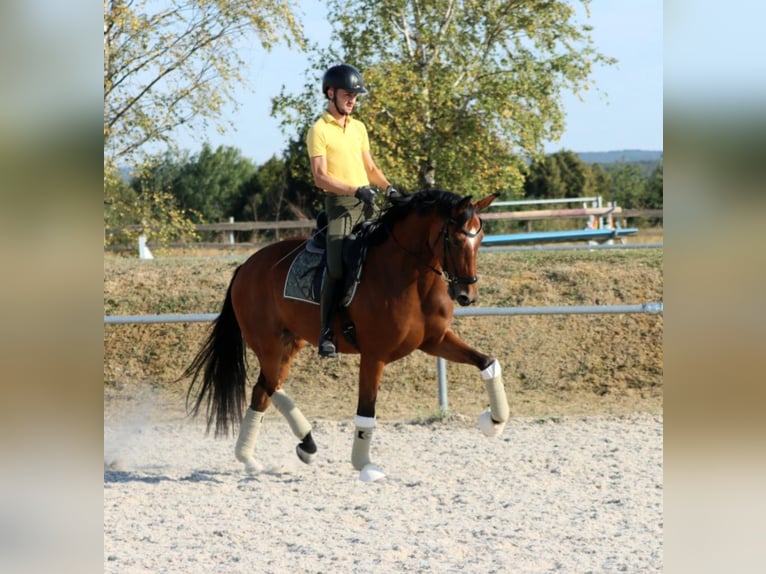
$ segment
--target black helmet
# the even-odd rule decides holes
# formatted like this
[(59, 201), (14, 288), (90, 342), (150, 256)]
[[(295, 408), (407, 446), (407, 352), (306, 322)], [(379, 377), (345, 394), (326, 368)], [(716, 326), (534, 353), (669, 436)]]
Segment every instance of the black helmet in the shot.
[(363, 80), (359, 71), (351, 65), (342, 64), (330, 67), (325, 73), (322, 82), (322, 88), (323, 94), (327, 97), (328, 88), (342, 89), (359, 94), (366, 94), (367, 90), (363, 86)]

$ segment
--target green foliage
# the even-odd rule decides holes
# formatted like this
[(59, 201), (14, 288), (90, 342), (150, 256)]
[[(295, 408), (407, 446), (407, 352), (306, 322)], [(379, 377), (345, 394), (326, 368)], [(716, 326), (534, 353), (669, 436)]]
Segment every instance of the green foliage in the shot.
[[(296, 199), (294, 191), (290, 189), (288, 182), (288, 168), (285, 160), (273, 156), (263, 164), (259, 166), (253, 180), (254, 189), (258, 190), (253, 207), (256, 220), (261, 219), (269, 221), (277, 221), (299, 217), (309, 217), (301, 208), (300, 196)], [(268, 239), (274, 239), (279, 238), (279, 230), (274, 235), (267, 233)]]
[(663, 164), (659, 163), (652, 172), (647, 183), (647, 189), (645, 197), (645, 207), (652, 209), (663, 209)]
[(257, 189), (253, 187), (252, 180), (255, 173), (255, 167), (250, 160), (245, 159), (236, 147), (220, 146), (214, 151), (209, 144), (204, 144), (201, 152), (181, 165), (163, 167), (160, 171), (169, 172), (177, 169), (177, 174), (171, 181), (171, 191), (182, 208), (198, 214), (199, 219), (197, 223), (222, 221), (232, 216), (241, 219), (243, 214), (243, 198), (249, 198), (249, 206), (258, 201), (252, 197), (257, 195)]
[(611, 183), (608, 198), (609, 201), (614, 201), (619, 205), (625, 208), (641, 208), (645, 207), (644, 200), (646, 193), (646, 180), (642, 175), (641, 169), (637, 164), (623, 163), (618, 163), (609, 166), (607, 170), (610, 174), (610, 179)]
[(299, 207), (301, 212), (313, 217), (325, 208), (323, 194), (314, 184), (309, 161), (305, 137), (308, 127), (300, 133), (299, 138), (291, 140), (285, 153), (286, 161), (286, 174), (287, 186), (292, 198)]
[(130, 157), (148, 143), (171, 143), (171, 133), (180, 126), (192, 126), (213, 122), (221, 129), (221, 112), (227, 105), (238, 106), (233, 96), (235, 85), (245, 82), (240, 72), (245, 65), (239, 53), (241, 43), (251, 41), (254, 35), (266, 51), (279, 41), (303, 45), (302, 30), (292, 11), (295, 6), (291, 0), (262, 0), (255, 2), (240, 0), (175, 0), (157, 3), (150, 0), (104, 0), (104, 154), (113, 159)]
[[(119, 179), (115, 165), (132, 161), (151, 144), (163, 144), (175, 150), (171, 135), (180, 127), (208, 126), (209, 121), (222, 130), (222, 111), (226, 106), (237, 107), (233, 88), (245, 82), (240, 72), (245, 66), (239, 51), (243, 42), (250, 43), (254, 36), (266, 51), (278, 42), (296, 43), (303, 48), (302, 27), (293, 14), (293, 0), (263, 0), (256, 2), (237, 0), (174, 0), (158, 3), (151, 0), (104, 0), (104, 107), (105, 223), (106, 227), (140, 224), (156, 242), (188, 234), (191, 223), (183, 219), (216, 221), (229, 214), (242, 216), (247, 213), (246, 186), (242, 180), (252, 178), (254, 167), (230, 149), (213, 152), (207, 147), (192, 164), (168, 154), (159, 162), (154, 158), (136, 170), (142, 173), (130, 190)], [(112, 236), (108, 241), (131, 240)], [(131, 230), (124, 232), (129, 236), (138, 232)]]
[[(138, 224), (141, 220), (136, 216), (134, 207), (138, 202), (138, 194), (124, 180), (116, 167), (112, 164), (106, 164), (104, 174), (104, 223), (105, 229), (115, 229)], [(124, 231), (118, 235), (105, 233), (105, 243), (109, 245), (120, 243), (126, 243), (131, 240)]]
[(607, 197), (609, 196), (611, 182), (611, 178), (608, 172), (599, 164), (592, 164), (590, 167), (590, 177), (592, 193), (589, 195)]
[(623, 208), (646, 209), (661, 209), (663, 193), (662, 162), (655, 164), (651, 172), (643, 162), (618, 162), (607, 164), (588, 164), (581, 161), (577, 155), (570, 151), (561, 151), (535, 160), (529, 168), (524, 186), (525, 196), (529, 198), (567, 198), (601, 196), (605, 202), (613, 201)]
[(587, 164), (583, 163), (574, 152), (564, 150), (535, 160), (530, 167), (524, 186), (524, 196), (531, 199), (560, 198), (572, 198), (590, 196), (593, 192), (597, 185), (597, 176), (592, 173)]
[(496, 190), (508, 199), (521, 194), (524, 166), (518, 156), (540, 155), (543, 141), (557, 138), (565, 127), (560, 95), (565, 91), (581, 92), (589, 89), (588, 81), (593, 65), (614, 63), (593, 48), (589, 27), (577, 21), (575, 11), (567, 2), (524, 0), (512, 3), (501, 0), (466, 0), (461, 3), (405, 0), (330, 0), (328, 17), (336, 32), (337, 46), (317, 59), (316, 81), (308, 82), (303, 96), (279, 96), (274, 107), (286, 126), (305, 127), (318, 110), (309, 106), (319, 92), (319, 77), (326, 66), (344, 60), (361, 69), (370, 93), (360, 100), (357, 115), (369, 128), (373, 154), (388, 178), (409, 189), (436, 186), (479, 196)]
[(118, 245), (135, 244), (139, 235), (145, 234), (148, 241), (166, 245), (173, 241), (190, 241), (197, 237), (187, 212), (179, 208), (175, 198), (159, 179), (154, 179), (154, 171), (151, 165), (146, 165), (130, 186), (123, 181), (117, 169), (111, 164), (107, 164), (105, 171), (105, 200), (104, 219), (106, 228), (120, 228), (119, 233), (105, 234), (105, 245)]

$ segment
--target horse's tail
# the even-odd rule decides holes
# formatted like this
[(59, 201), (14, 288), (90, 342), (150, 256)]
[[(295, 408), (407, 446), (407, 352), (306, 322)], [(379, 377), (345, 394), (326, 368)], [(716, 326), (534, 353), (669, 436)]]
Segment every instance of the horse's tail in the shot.
[[(219, 316), (214, 320), (209, 337), (181, 378), (193, 377), (187, 393), (186, 402), (187, 410), (196, 417), (207, 396), (207, 431), (209, 432), (215, 420), (215, 436), (227, 436), (230, 428), (235, 429), (241, 422), (246, 392), (246, 349), (242, 334), (233, 309), (231, 292), (233, 283), (239, 269), (237, 267), (232, 278)], [(202, 373), (200, 387), (191, 407), (190, 401)]]

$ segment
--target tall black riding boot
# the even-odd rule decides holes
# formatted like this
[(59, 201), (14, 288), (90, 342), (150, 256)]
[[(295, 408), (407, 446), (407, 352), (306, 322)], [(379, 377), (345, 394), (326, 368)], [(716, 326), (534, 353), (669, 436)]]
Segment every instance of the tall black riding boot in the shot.
[(335, 357), (337, 354), (332, 327), (334, 315), (337, 303), (337, 295), (341, 281), (330, 277), (329, 274), (325, 274), (320, 301), (320, 314), (321, 324), (320, 335), (318, 345), (318, 350), (320, 357)]

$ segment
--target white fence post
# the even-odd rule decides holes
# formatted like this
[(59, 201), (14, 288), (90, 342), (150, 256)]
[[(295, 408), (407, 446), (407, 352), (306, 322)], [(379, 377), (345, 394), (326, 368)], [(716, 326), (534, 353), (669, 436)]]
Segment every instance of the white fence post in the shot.
[(443, 414), (448, 412), (447, 374), (446, 376), (447, 365), (446, 361), (441, 357), (437, 357), (437, 370), (438, 392), (438, 398), (441, 412)]
[(145, 234), (141, 234), (138, 238), (138, 243), (139, 259), (153, 259), (153, 255), (147, 245), (147, 238)]

